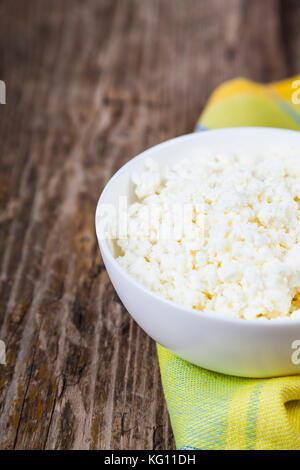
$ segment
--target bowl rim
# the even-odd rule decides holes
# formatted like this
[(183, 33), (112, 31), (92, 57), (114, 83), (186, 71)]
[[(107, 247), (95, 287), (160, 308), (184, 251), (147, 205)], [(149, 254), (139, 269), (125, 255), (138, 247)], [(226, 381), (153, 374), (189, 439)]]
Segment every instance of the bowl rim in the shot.
[[(276, 328), (300, 326), (300, 319), (290, 319), (283, 317), (268, 320), (266, 319), (245, 319), (228, 317), (218, 313), (193, 309), (170, 300), (157, 293), (153, 292), (131, 276), (117, 261), (108, 247), (105, 239), (101, 237), (99, 226), (97, 221), (99, 209), (112, 182), (119, 177), (138, 161), (147, 158), (148, 154), (151, 154), (153, 150), (157, 150), (174, 145), (185, 140), (199, 139), (207, 131), (200, 131), (182, 135), (162, 142), (146, 149), (135, 156), (119, 168), (106, 183), (101, 193), (97, 203), (95, 217), (95, 224), (97, 237), (102, 256), (106, 257), (120, 276), (124, 278), (136, 288), (158, 301), (170, 307), (174, 307), (183, 313), (210, 320), (223, 321), (228, 324), (238, 325), (245, 325), (250, 324), (264, 328)], [(220, 133), (230, 134), (249, 133), (290, 134), (296, 135), (300, 138), (300, 131), (280, 128), (268, 127), (238, 127), (214, 129), (208, 129), (209, 134), (222, 134)]]

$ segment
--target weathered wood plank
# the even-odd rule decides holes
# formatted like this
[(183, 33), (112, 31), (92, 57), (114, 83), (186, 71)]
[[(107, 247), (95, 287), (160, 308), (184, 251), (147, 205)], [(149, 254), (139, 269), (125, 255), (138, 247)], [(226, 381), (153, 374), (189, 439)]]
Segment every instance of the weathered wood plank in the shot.
[(1, 105), (0, 133), (1, 149), (0, 160), (0, 338), (7, 343), (8, 365), (0, 367), (0, 448), (95, 449), (172, 449), (174, 443), (161, 387), (155, 345), (131, 319), (120, 303), (109, 281), (98, 252), (94, 229), (94, 212), (99, 193), (113, 172), (142, 149), (171, 137), (192, 131), (194, 124), (212, 89), (223, 81), (240, 74), (258, 80), (275, 80), (296, 72), (299, 61), (299, 33), (297, 28), (300, 12), (299, 1), (221, 0), (77, 0), (20, 0), (16, 3), (7, 1), (0, 2), (0, 78), (7, 82), (7, 105)]

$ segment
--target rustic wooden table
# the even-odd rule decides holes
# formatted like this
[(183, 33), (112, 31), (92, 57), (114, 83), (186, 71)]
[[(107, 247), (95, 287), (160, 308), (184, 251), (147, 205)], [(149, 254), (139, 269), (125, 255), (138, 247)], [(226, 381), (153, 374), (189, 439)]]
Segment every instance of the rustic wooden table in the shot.
[(154, 342), (134, 323), (121, 304), (110, 283), (100, 258), (94, 231), (94, 215), (97, 199), (105, 183), (118, 168), (143, 149), (166, 139), (191, 131), (212, 89), (224, 80), (240, 75), (261, 81), (277, 80), (300, 71), (300, 0), (110, 0), (19, 0), (15, 2), (0, 0), (0, 79), (5, 80), (7, 88), (7, 105), (1, 105), (0, 234), (0, 337), (7, 345), (7, 366), (0, 365), (0, 447), (6, 449), (173, 449), (174, 442), (162, 391)]

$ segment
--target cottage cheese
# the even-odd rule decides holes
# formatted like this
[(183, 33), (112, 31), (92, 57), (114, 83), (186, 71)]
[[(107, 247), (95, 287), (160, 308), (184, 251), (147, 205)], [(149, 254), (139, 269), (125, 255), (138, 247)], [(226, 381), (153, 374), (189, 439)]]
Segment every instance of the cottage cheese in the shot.
[(126, 213), (127, 235), (117, 236), (116, 243), (121, 254), (117, 259), (120, 265), (131, 275), (149, 289), (174, 302), (194, 309), (235, 318), (250, 319), (300, 319), (300, 151), (269, 151), (262, 155), (233, 154), (215, 155), (205, 154), (193, 159), (186, 159), (171, 167), (162, 167), (151, 160), (146, 161), (145, 168), (141, 173), (131, 175), (137, 200), (129, 206)]

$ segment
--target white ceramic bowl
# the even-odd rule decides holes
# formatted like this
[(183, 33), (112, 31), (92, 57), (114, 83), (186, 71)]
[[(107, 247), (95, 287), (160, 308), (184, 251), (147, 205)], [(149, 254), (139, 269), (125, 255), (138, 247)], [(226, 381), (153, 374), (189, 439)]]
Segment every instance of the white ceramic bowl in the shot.
[(176, 138), (149, 149), (128, 162), (110, 180), (103, 191), (98, 203), (96, 215), (96, 230), (103, 259), (110, 278), (121, 300), (128, 311), (140, 326), (157, 342), (185, 360), (211, 370), (233, 375), (249, 377), (270, 377), (300, 373), (300, 364), (295, 364), (300, 356), (300, 320), (276, 320), (266, 321), (229, 319), (219, 315), (211, 315), (178, 305), (150, 291), (131, 277), (117, 262), (114, 256), (112, 243), (103, 237), (102, 210), (105, 204), (117, 205), (119, 196), (125, 195), (132, 198), (132, 186), (129, 180), (132, 172), (144, 168), (144, 158), (150, 157), (161, 162), (175, 163), (182, 158), (194, 157), (202, 149), (226, 151), (227, 150), (238, 150), (245, 147), (254, 152), (276, 146), (283, 147), (291, 145), (300, 147), (300, 132), (268, 128), (232, 128), (191, 134)]

